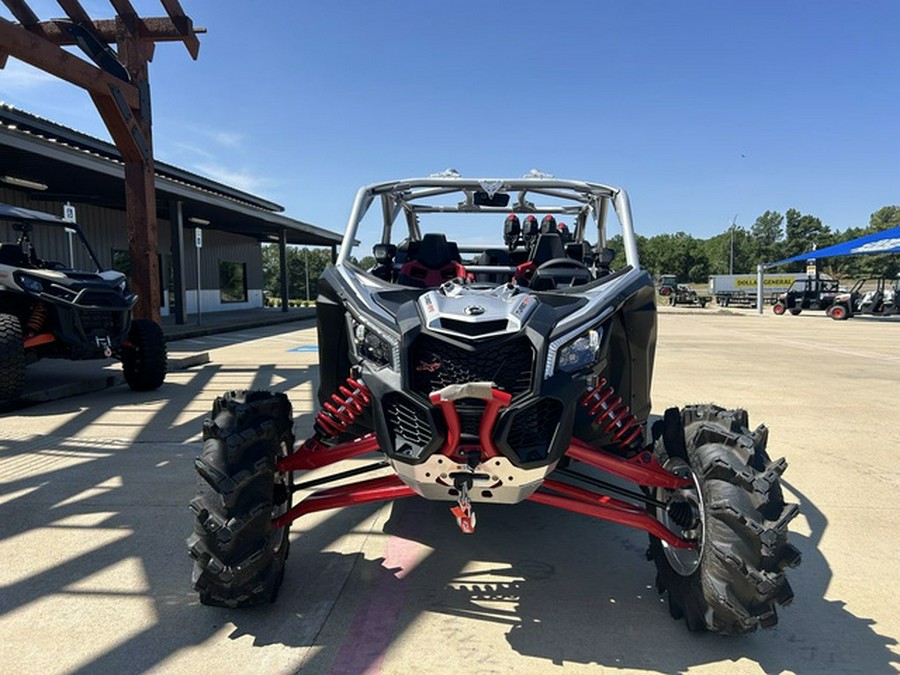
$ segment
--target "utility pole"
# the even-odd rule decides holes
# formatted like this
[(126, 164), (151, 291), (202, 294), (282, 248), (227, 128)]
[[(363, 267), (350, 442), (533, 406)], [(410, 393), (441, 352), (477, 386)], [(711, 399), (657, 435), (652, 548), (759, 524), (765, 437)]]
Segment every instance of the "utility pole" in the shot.
[(731, 225), (729, 229), (730, 233), (730, 255), (729, 270), (729, 274), (733, 274), (734, 260), (734, 231), (736, 227), (736, 220), (739, 214), (735, 214), (732, 220)]
[(307, 306), (309, 301), (309, 263), (309, 249), (307, 246), (304, 250), (305, 254), (305, 262), (304, 266), (305, 270), (305, 280), (306, 296)]

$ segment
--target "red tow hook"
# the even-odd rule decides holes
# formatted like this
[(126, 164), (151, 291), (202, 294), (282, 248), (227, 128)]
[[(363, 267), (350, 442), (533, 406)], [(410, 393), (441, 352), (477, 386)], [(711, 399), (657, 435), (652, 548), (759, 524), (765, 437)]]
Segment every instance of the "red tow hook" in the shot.
[(509, 405), (512, 395), (496, 388), (492, 382), (473, 382), (469, 383), (449, 385), (431, 393), (429, 397), (432, 404), (440, 407), (447, 425), (447, 438), (440, 453), (456, 461), (458, 457), (461, 429), (455, 401), (466, 398), (475, 398), (487, 401), (479, 428), (480, 451), (474, 450), (474, 458), (470, 457), (468, 463), (469, 475), (457, 475), (454, 479), (455, 487), (459, 494), (456, 506), (450, 509), (463, 533), (470, 534), (474, 532), (476, 517), (468, 496), (468, 491), (473, 481), (472, 475), (479, 462), (500, 455), (492, 440), (491, 434), (500, 410)]
[(457, 523), (461, 531), (465, 534), (473, 534), (476, 523), (476, 517), (474, 511), (468, 498), (468, 481), (460, 481), (458, 502), (457, 500), (457, 506), (451, 508), (451, 512), (456, 518)]

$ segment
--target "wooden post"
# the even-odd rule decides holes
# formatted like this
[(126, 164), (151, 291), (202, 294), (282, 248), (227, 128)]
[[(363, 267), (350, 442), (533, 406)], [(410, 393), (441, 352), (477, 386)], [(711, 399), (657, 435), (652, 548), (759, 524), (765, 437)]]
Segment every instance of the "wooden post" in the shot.
[(147, 64), (152, 52), (152, 43), (148, 45), (140, 42), (134, 17), (120, 16), (116, 20), (117, 45), (119, 57), (131, 76), (132, 83), (137, 87), (140, 99), (138, 107), (130, 110), (135, 119), (130, 131), (139, 152), (125, 159), (125, 180), (126, 216), (129, 227), (129, 246), (133, 287), (139, 298), (134, 310), (134, 317), (160, 322), (160, 305), (158, 257), (158, 234), (154, 166), (152, 146), (151, 115), (149, 77)]

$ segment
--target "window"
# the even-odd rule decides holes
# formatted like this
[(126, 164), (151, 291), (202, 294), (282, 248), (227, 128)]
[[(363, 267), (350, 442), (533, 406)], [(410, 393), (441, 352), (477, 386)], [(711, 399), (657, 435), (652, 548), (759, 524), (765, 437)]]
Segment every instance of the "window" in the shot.
[(246, 275), (246, 263), (226, 261), (219, 261), (219, 275), (220, 299), (222, 303), (246, 302), (248, 298)]

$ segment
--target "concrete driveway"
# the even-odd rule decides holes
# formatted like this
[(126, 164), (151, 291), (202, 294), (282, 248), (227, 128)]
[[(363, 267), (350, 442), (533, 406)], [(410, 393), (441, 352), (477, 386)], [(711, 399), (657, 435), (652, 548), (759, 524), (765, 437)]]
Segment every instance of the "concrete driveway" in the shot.
[(789, 574), (797, 597), (776, 628), (736, 640), (688, 633), (682, 622), (673, 621), (653, 588), (654, 569), (644, 558), (646, 534), (533, 504), (478, 508), (478, 532), (461, 536), (445, 504), (414, 499), (309, 515), (294, 524), (284, 587), (275, 605), (239, 611), (202, 607), (190, 588), (190, 562), (184, 542), (192, 526), (187, 504), (193, 495), (200, 428), (215, 396), (227, 390), (270, 387), (290, 394), (298, 438), (311, 429), (317, 362), (314, 328), (286, 324), (171, 343), (177, 354), (209, 353), (210, 363), (171, 373), (161, 391), (138, 394), (121, 385), (0, 415), (0, 665), (8, 673), (295, 673), (544, 673), (553, 672), (738, 673), (884, 673), (898, 670), (900, 512), (890, 500), (900, 493), (898, 402), (900, 322), (855, 319), (837, 323), (817, 313), (797, 317), (663, 308), (661, 312), (653, 409), (707, 401), (750, 410), (752, 423), (770, 427), (770, 454), (789, 458), (785, 489), (803, 512), (793, 523), (792, 541), (804, 554), (803, 564)]

